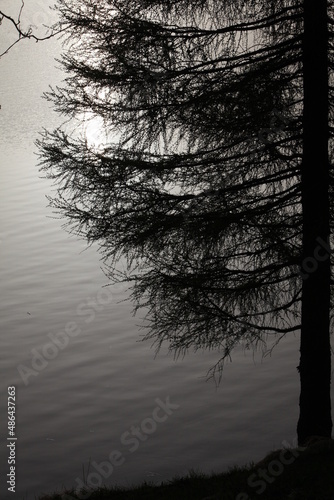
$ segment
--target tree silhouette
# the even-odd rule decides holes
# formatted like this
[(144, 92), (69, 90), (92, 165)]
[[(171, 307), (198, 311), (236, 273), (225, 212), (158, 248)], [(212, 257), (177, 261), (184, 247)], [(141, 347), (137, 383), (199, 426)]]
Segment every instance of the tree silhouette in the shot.
[[(43, 171), (58, 184), (58, 195), (50, 202), (68, 221), (70, 230), (100, 244), (110, 279), (130, 281), (136, 308), (147, 307), (148, 337), (159, 345), (166, 341), (173, 350), (203, 347), (218, 348), (224, 360), (238, 343), (253, 345), (266, 340), (268, 334), (283, 335), (301, 329), (300, 379), (301, 387), (298, 439), (302, 445), (310, 435), (330, 436), (332, 428), (330, 393), (331, 365), (330, 330), (330, 230), (333, 219), (331, 168), (332, 144), (330, 140), (333, 88), (328, 84), (332, 62), (332, 4), (322, 0), (237, 1), (189, 0), (104, 1), (93, 5), (89, 0), (58, 0), (62, 25), (70, 29), (69, 48), (61, 59), (67, 75), (65, 88), (51, 89), (46, 95), (57, 111), (75, 120), (101, 119), (104, 136), (95, 142), (66, 126), (51, 132), (45, 131), (39, 143)], [(128, 266), (122, 272), (116, 263), (125, 258)]]

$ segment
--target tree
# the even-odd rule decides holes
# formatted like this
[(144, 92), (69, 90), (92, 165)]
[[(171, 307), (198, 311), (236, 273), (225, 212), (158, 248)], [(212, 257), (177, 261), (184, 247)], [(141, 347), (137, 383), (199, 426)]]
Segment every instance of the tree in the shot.
[[(114, 0), (92, 5), (89, 0), (57, 0), (63, 26), (71, 27), (70, 48), (61, 59), (67, 75), (65, 88), (50, 89), (46, 97), (53, 102), (57, 111), (82, 122), (99, 119), (104, 136), (97, 141), (66, 128), (44, 133), (39, 143), (43, 171), (58, 184), (58, 195), (50, 202), (68, 221), (70, 230), (101, 246), (110, 279), (131, 282), (135, 308), (148, 307), (146, 338), (153, 338), (159, 347), (163, 341), (175, 350), (203, 347), (217, 348), (222, 354), (221, 363), (240, 342), (247, 346), (264, 342), (271, 333), (279, 337), (301, 329), (300, 378), (301, 382), (300, 415), (297, 431), (300, 445), (311, 435), (332, 436), (330, 390), (331, 368), (330, 328), (331, 268), (330, 231), (333, 225), (332, 178), (330, 163), (332, 156), (332, 91), (327, 70), (332, 69), (332, 4), (324, 0), (235, 1), (189, 0)], [(125, 256), (128, 267), (122, 271), (117, 264)]]

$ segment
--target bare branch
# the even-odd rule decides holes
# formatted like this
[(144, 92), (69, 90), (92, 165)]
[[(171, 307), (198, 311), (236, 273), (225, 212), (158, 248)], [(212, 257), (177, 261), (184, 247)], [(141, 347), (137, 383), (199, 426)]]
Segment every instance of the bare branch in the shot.
[(6, 14), (0, 10), (0, 25), (4, 19), (10, 22), (15, 29), (18, 35), (18, 37), (16, 41), (12, 43), (9, 47), (0, 54), (0, 58), (9, 52), (11, 48), (17, 44), (20, 41), (24, 39), (30, 39), (35, 40), (36, 43), (40, 41), (44, 41), (52, 38), (66, 31), (68, 27), (62, 27), (61, 23), (57, 23), (50, 27), (45, 27), (52, 31), (44, 36), (38, 36), (33, 33), (31, 25), (26, 31), (21, 28), (21, 19), (23, 11), (25, 5), (23, 0), (22, 2), (18, 16), (16, 20), (12, 17)]

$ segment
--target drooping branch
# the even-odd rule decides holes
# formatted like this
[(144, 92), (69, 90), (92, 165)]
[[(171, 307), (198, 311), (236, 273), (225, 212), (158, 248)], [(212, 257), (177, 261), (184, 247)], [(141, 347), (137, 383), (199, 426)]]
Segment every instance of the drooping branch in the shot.
[[(96, 146), (77, 129), (73, 136), (59, 130), (45, 134), (39, 142), (42, 170), (58, 185), (58, 195), (51, 203), (58, 213), (67, 218), (69, 229), (100, 245), (110, 280), (131, 281), (134, 303), (149, 309), (150, 338), (169, 343), (172, 349), (196, 346), (224, 347), (228, 352), (242, 339), (250, 343), (266, 334), (291, 332), (299, 328), (301, 232), (300, 187), (302, 148), (302, 4), (295, 0), (245, 2), (241, 0), (224, 2), (173, 0), (136, 2), (128, 0), (93, 3), (88, 0), (58, 0), (62, 22), (71, 25), (68, 50), (61, 59), (66, 76), (66, 87), (52, 89), (45, 95), (60, 113), (79, 121), (87, 115), (102, 123), (108, 139)], [(120, 276), (117, 264), (120, 257), (127, 259), (129, 266)]]

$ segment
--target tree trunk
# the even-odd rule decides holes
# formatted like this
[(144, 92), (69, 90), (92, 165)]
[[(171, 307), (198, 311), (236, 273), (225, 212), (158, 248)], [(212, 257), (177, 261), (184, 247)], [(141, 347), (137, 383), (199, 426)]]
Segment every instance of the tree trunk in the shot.
[(328, 139), (329, 135), (328, 114), (328, 54), (327, 0), (304, 0), (303, 73), (304, 77), (303, 146), (303, 154), (301, 180), (303, 220), (302, 289), (302, 307), (300, 361), (299, 371), (301, 384), (300, 405), (300, 414), (297, 428), (299, 444), (303, 444), (310, 435), (331, 436), (332, 426), (330, 392), (331, 366), (330, 334), (329, 330), (330, 302), (329, 185)]

